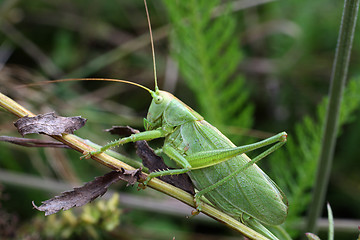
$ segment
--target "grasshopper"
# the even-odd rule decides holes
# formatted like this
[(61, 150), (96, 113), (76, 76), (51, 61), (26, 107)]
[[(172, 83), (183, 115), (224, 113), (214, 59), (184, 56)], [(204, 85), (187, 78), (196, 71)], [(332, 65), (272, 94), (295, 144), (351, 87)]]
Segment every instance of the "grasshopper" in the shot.
[[(278, 225), (284, 222), (287, 215), (288, 206), (285, 197), (282, 192), (276, 185), (255, 163), (282, 146), (286, 141), (287, 134), (283, 132), (259, 142), (243, 146), (236, 146), (216, 128), (206, 121), (203, 117), (173, 95), (165, 91), (159, 90), (157, 83), (154, 47), (148, 10), (144, 0), (148, 20), (153, 58), (155, 90), (151, 90), (139, 84), (123, 80), (116, 80), (143, 88), (151, 94), (152, 100), (146, 119), (144, 119), (145, 131), (113, 141), (97, 150), (84, 153), (84, 157), (88, 158), (101, 153), (113, 147), (131, 142), (142, 140), (148, 141), (159, 138), (165, 138), (161, 151), (177, 163), (179, 169), (164, 170), (150, 173), (143, 184), (145, 185), (155, 177), (188, 173), (194, 185), (198, 191), (194, 197), (197, 212), (201, 212), (201, 201), (206, 199), (218, 208), (272, 239), (278, 239), (260, 223), (268, 225)], [(268, 145), (272, 146), (251, 160), (245, 153)]]

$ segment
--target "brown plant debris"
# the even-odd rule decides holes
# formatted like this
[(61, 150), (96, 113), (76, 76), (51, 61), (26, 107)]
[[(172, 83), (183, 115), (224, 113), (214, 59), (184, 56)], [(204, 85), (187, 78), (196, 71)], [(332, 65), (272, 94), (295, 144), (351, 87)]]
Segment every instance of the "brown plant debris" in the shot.
[(141, 169), (129, 170), (121, 169), (121, 171), (113, 171), (108, 173), (103, 176), (97, 177), (92, 181), (87, 183), (81, 187), (77, 188), (74, 188), (74, 190), (64, 192), (60, 195), (45, 201), (40, 206), (36, 206), (34, 202), (32, 202), (34, 208), (40, 211), (44, 211), (46, 216), (56, 213), (61, 210), (67, 210), (71, 208), (76, 207), (82, 206), (105, 194), (109, 186), (117, 181), (122, 180), (127, 182), (132, 185), (136, 183), (140, 177)]
[(58, 116), (53, 112), (47, 113), (38, 115), (34, 117), (30, 117), (26, 116), (19, 119), (14, 123), (19, 132), (23, 136), (32, 133), (41, 134), (54, 135), (61, 136), (62, 133), (71, 134), (76, 130), (84, 126), (86, 122), (86, 119), (79, 117), (64, 117)]

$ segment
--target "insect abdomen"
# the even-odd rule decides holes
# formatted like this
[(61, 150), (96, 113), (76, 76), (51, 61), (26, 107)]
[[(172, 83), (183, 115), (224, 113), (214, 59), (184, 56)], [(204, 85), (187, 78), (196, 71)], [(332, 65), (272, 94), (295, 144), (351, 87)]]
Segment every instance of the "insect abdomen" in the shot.
[[(206, 194), (205, 197), (216, 206), (231, 215), (238, 218), (241, 217), (244, 212), (253, 217), (266, 224), (275, 225), (281, 224), (285, 220), (287, 213), (287, 205), (283, 202), (281, 193), (264, 172), (254, 164), (227, 182)], [(215, 128), (204, 120), (186, 123), (182, 125), (172, 134), (173, 138), (174, 145), (182, 154), (187, 155), (202, 151), (235, 147), (235, 145)], [(243, 154), (218, 164), (208, 167), (191, 171), (189, 174), (195, 186), (198, 190), (202, 190), (224, 178), (250, 160), (245, 154)]]

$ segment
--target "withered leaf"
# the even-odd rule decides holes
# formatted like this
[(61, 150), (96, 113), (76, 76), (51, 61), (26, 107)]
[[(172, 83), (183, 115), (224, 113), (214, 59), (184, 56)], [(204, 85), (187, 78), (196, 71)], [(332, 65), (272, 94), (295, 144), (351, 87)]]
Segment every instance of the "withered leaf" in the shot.
[(44, 147), (63, 148), (71, 148), (63, 143), (55, 141), (50, 141), (35, 139), (21, 138), (17, 137), (5, 136), (0, 136), (0, 141), (8, 142), (11, 143), (27, 147)]
[(113, 171), (108, 173), (103, 176), (97, 177), (92, 181), (87, 183), (83, 186), (70, 191), (64, 192), (59, 196), (55, 196), (54, 198), (44, 201), (41, 206), (36, 206), (32, 201), (34, 208), (40, 211), (44, 211), (46, 216), (53, 214), (61, 210), (67, 210), (74, 207), (78, 207), (86, 204), (90, 202), (96, 198), (101, 196), (105, 194), (109, 186), (114, 183), (120, 180), (128, 181), (128, 184), (134, 184), (139, 178), (141, 173), (141, 169), (133, 170), (129, 170), (121, 169), (121, 171)]
[(17, 128), (19, 132), (22, 136), (32, 133), (52, 135), (56, 135), (61, 136), (62, 133), (70, 134), (82, 127), (86, 124), (86, 119), (79, 117), (65, 117), (57, 116), (54, 112), (50, 112), (52, 113), (41, 114), (34, 117), (30, 117), (26, 116), (21, 118), (17, 120), (14, 124)]
[[(150, 172), (161, 170), (166, 170), (170, 168), (164, 163), (164, 161), (160, 156), (156, 155), (152, 148), (148, 144), (146, 141), (140, 141), (136, 143), (137, 152), (136, 150), (137, 155), (143, 160), (144, 166), (149, 168)], [(162, 180), (183, 190), (193, 195), (195, 195), (194, 186), (190, 178), (187, 174), (180, 174), (176, 175), (171, 175), (159, 177)]]
[[(160, 156), (156, 155), (152, 148), (148, 144), (146, 141), (136, 141), (135, 144), (137, 151), (136, 150), (137, 155), (141, 158), (144, 166), (148, 168), (150, 172), (154, 172), (154, 171), (170, 169), (165, 163), (163, 159)], [(194, 187), (191, 180), (187, 174), (178, 174), (180, 175), (163, 176), (158, 178), (164, 181), (181, 189), (193, 195), (195, 194)], [(128, 126), (114, 126), (110, 129), (105, 130), (112, 134), (116, 134), (122, 136), (129, 136), (132, 134), (138, 133), (139, 131)]]
[(139, 133), (140, 131), (136, 129), (132, 128), (128, 126), (113, 126), (112, 128), (104, 130), (108, 132), (109, 132), (114, 135), (116, 134), (117, 135), (124, 137), (130, 136), (132, 134)]

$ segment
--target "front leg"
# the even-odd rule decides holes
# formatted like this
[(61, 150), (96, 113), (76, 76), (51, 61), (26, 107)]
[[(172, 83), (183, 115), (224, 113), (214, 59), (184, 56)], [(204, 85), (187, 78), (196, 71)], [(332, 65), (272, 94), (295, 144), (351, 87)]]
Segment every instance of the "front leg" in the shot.
[(168, 134), (168, 131), (161, 129), (156, 129), (158, 130), (154, 130), (142, 132), (130, 135), (129, 137), (120, 138), (120, 139), (113, 141), (101, 147), (100, 149), (93, 151), (88, 152), (84, 152), (82, 158), (87, 158), (85, 159), (91, 158), (91, 156), (100, 154), (113, 147), (115, 147), (126, 143), (140, 141), (140, 140), (144, 140), (148, 141), (154, 139), (164, 137)]

